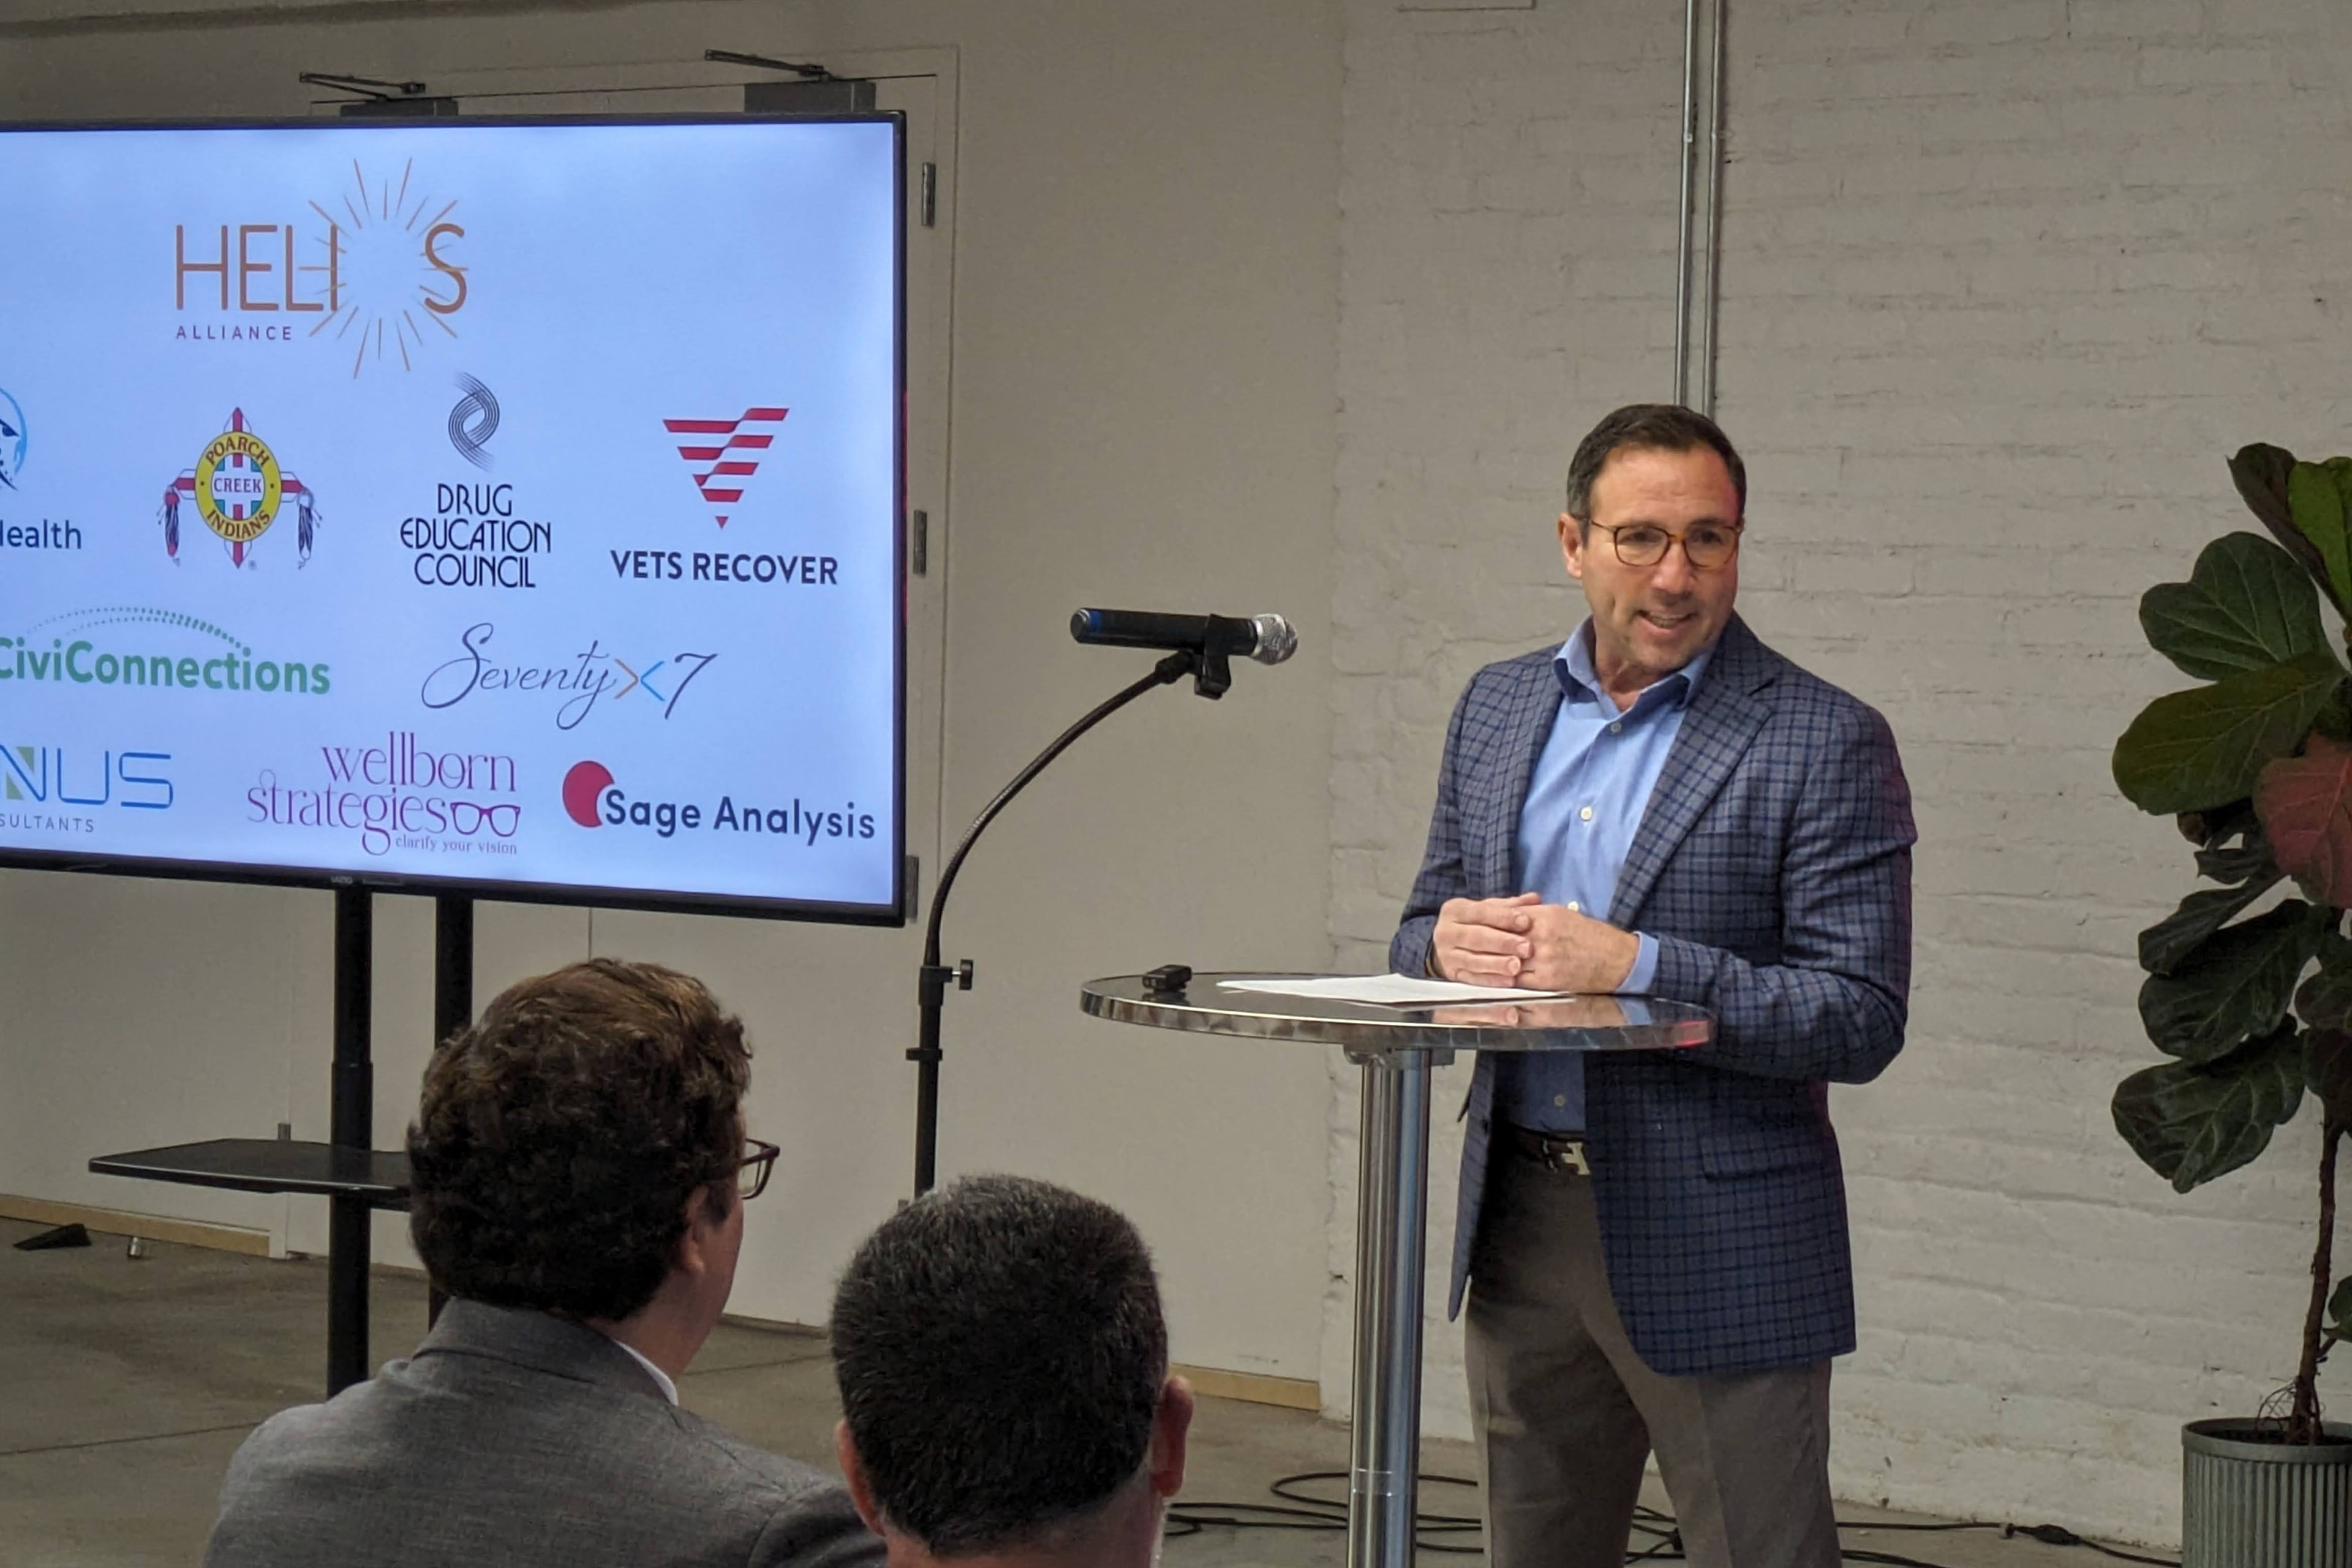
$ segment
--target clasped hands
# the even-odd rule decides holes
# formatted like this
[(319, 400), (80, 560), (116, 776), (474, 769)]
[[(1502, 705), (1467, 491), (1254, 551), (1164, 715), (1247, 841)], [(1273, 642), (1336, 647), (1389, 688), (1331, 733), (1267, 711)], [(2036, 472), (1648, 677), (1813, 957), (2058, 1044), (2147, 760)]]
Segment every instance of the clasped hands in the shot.
[(1632, 972), (1640, 953), (1639, 937), (1561, 905), (1544, 905), (1538, 893), (1528, 892), (1507, 899), (1452, 899), (1441, 905), (1433, 936), (1432, 964), (1439, 977), (1460, 983), (1548, 991), (1612, 993)]

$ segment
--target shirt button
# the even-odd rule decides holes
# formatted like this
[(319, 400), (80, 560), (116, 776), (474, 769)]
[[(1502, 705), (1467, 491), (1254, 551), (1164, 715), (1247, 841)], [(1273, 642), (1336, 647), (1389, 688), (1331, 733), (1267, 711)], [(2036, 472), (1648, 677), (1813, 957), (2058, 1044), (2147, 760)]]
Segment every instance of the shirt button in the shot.
[(1565, 1108), (1566, 1101), (1564, 1094), (1556, 1094), (1553, 1098), (1553, 1103), (1556, 1108)]
[(1580, 820), (1589, 821), (1592, 819), (1593, 814), (1592, 808), (1588, 805), (1580, 809)]
[(1578, 912), (1580, 909), (1580, 903), (1576, 900), (1569, 900), (1564, 907), (1571, 912)]
[(1612, 721), (1609, 726), (1610, 732), (1614, 733), (1622, 732), (1622, 721)]

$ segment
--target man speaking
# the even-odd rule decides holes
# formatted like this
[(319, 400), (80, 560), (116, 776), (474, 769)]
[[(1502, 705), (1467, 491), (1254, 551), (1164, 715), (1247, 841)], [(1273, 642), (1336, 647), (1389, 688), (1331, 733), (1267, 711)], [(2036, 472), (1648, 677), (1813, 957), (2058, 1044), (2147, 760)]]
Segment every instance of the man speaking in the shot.
[(1910, 803), (1891, 731), (1878, 712), (1765, 647), (1734, 613), (1746, 489), (1744, 464), (1712, 420), (1677, 406), (1637, 404), (1604, 417), (1573, 455), (1558, 538), (1591, 613), (1564, 643), (1479, 670), (1453, 714), (1423, 863), (1391, 950), (1394, 969), (1497, 986), (1649, 994), (1705, 1006), (1717, 1020), (1714, 1042), (1696, 1050), (1618, 1056), (1482, 1056), (1468, 1104), (1450, 1310), (1466, 1309), (1467, 1364), (1494, 1568), (1615, 1568), (1623, 1559), (1646, 1457), (1654, 1447), (1690, 1562), (1703, 1568), (1833, 1568), (1840, 1559), (1827, 1479), (1830, 1358), (1855, 1346), (1850, 1242), (1826, 1084), (1871, 1080), (1903, 1045), (1910, 954)]

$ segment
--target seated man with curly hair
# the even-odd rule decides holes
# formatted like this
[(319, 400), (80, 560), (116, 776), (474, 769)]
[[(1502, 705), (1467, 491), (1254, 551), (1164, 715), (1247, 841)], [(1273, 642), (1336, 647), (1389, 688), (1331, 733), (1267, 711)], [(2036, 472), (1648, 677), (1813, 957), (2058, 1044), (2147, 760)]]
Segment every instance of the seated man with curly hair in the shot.
[(750, 1069), (741, 1026), (695, 980), (656, 965), (596, 959), (513, 985), (434, 1054), (408, 1142), (414, 1174), (411, 1232), (433, 1279), (453, 1300), (415, 1354), (323, 1404), (288, 1409), (258, 1427), (231, 1461), (207, 1568), (449, 1563), (839, 1568), (882, 1560), (842, 1486), (807, 1467), (760, 1451), (677, 1405), (675, 1383), (719, 1321), (733, 1282), (747, 1196), (756, 1195), (776, 1151), (746, 1142), (741, 1106)]

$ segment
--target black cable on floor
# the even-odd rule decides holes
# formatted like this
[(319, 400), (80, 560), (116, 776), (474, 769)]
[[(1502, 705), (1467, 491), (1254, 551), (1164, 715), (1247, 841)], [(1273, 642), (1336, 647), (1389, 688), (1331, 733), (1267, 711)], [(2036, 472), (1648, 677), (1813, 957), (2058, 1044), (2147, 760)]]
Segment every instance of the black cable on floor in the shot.
[[(1348, 1526), (1347, 1501), (1298, 1489), (1309, 1483), (1349, 1480), (1348, 1471), (1315, 1471), (1280, 1477), (1268, 1489), (1280, 1503), (1190, 1501), (1174, 1504), (1168, 1514), (1166, 1534), (1172, 1539), (1213, 1528), (1345, 1532)], [(2138, 1554), (2106, 1545), (2054, 1524), (2024, 1525), (1988, 1521), (1843, 1521), (1841, 1529), (1935, 1533), (1966, 1531), (1998, 1531), (2004, 1539), (2026, 1538), (2048, 1545), (2083, 1547), (2111, 1559), (2158, 1568), (2180, 1568), (2177, 1560)], [(1414, 1521), (1416, 1551), (1465, 1555), (1483, 1554), (1484, 1546), (1431, 1539), (1481, 1531), (1480, 1516), (1418, 1511)], [(1639, 1506), (1632, 1529), (1648, 1543), (1628, 1553), (1627, 1564), (1683, 1561), (1685, 1555), (1674, 1518), (1658, 1510)], [(1904, 1555), (1842, 1544), (1842, 1560), (1877, 1568), (1947, 1568)], [(1419, 1478), (1421, 1486), (1445, 1485), (1475, 1489), (1476, 1482), (1465, 1478), (1426, 1473)]]

